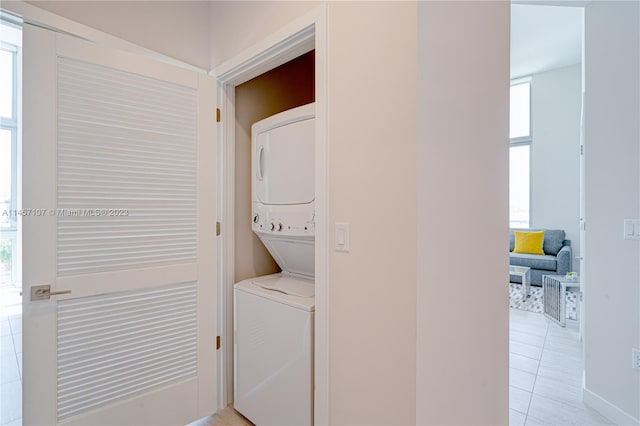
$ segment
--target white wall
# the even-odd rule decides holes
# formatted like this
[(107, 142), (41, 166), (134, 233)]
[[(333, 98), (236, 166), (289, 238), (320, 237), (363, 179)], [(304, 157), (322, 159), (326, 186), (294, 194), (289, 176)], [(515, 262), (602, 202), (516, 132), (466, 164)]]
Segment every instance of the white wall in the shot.
[(508, 370), (508, 126), (509, 102), (509, 2), (419, 2), (419, 63), (418, 212), (417, 357), (416, 406), (418, 424), (478, 424), (505, 425), (509, 423)]
[[(532, 168), (531, 172), (532, 182), (531, 227), (538, 228), (563, 229), (571, 243), (574, 257), (580, 254), (579, 230), (580, 164), (579, 148), (580, 144), (580, 125), (582, 85), (581, 80), (581, 64), (532, 75)], [(574, 260), (574, 271), (579, 271), (579, 262)]]
[(640, 114), (640, 3), (596, 1), (588, 4), (585, 9), (585, 125), (586, 209), (585, 264), (586, 268), (585, 297), (586, 310), (585, 327), (585, 400), (591, 404), (610, 409), (609, 416), (617, 415), (617, 421), (627, 424), (640, 421), (640, 370), (631, 370), (631, 347), (640, 347), (640, 242), (623, 240), (623, 218), (640, 218), (640, 131), (638, 118)]
[(28, 1), (26, 2), (56, 14), (99, 30), (203, 69), (209, 69), (209, 2), (201, 1)]

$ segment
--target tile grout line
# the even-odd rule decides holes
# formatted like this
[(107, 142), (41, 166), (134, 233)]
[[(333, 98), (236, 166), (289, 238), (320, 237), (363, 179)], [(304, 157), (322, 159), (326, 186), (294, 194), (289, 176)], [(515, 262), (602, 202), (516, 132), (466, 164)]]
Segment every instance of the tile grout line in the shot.
[[(17, 349), (15, 336), (17, 329), (14, 331), (15, 326), (11, 324), (13, 323), (12, 322), (7, 315), (7, 320), (9, 324), (10, 332), (10, 336), (11, 336), (14, 355), (15, 360), (18, 366), (19, 376), (21, 385), (23, 384), (22, 379), (23, 381), (23, 374), (21, 366), (22, 365), (19, 359)], [(22, 352), (21, 350), (20, 353)]]
[(531, 403), (534, 393), (535, 387), (537, 380), (544, 351), (547, 341), (547, 337), (549, 333), (549, 322), (545, 320), (546, 321), (545, 334), (542, 349), (540, 353), (540, 359), (538, 360), (538, 364), (535, 375), (534, 380), (533, 386), (530, 394), (529, 403), (527, 407), (527, 411), (525, 414), (525, 420), (524, 425), (526, 425), (527, 420), (529, 417), (529, 412)]

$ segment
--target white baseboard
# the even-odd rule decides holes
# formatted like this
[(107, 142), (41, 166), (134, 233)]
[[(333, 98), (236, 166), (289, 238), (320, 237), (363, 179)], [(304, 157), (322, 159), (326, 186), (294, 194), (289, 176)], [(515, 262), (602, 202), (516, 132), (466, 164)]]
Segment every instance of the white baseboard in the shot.
[(599, 412), (602, 415), (617, 425), (624, 426), (636, 426), (640, 425), (640, 420), (634, 418), (630, 415), (612, 404), (598, 395), (583, 387), (583, 402), (588, 406)]

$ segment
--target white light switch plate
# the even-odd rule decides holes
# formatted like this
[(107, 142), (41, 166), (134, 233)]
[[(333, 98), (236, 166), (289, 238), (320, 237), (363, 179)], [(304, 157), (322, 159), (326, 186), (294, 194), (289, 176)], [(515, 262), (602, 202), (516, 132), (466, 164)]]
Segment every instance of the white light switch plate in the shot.
[(640, 240), (640, 219), (624, 219), (624, 239), (631, 240)]
[(335, 250), (339, 252), (349, 252), (349, 223), (339, 223), (335, 222)]

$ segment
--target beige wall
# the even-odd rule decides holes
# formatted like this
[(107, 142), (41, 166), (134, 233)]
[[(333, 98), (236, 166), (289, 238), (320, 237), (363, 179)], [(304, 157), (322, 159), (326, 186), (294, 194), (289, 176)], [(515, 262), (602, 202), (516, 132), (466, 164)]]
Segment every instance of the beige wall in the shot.
[(310, 103), (314, 101), (314, 52), (312, 51), (281, 66), (236, 87), (235, 95), (236, 103), (235, 152), (236, 159), (235, 176), (235, 282), (280, 271), (278, 266), (257, 236), (251, 230), (251, 125), (256, 122), (279, 112)]
[(305, 14), (323, 2), (317, 1), (215, 1), (211, 3), (210, 22), (210, 68), (213, 69), (243, 50), (252, 46), (296, 18)]
[[(328, 2), (328, 78), (330, 222), (350, 222), (351, 253), (330, 252), (329, 423), (354, 425), (435, 423), (506, 424), (508, 420), (508, 367), (507, 216), (508, 2), (481, 3), (411, 2)], [(90, 4), (59, 5), (58, 13), (158, 51), (201, 66), (203, 56), (213, 68), (317, 6), (317, 2), (221, 2), (194, 5), (175, 14), (195, 14), (192, 25), (169, 25), (170, 5), (151, 12), (144, 4), (111, 5), (114, 10), (96, 13)], [(476, 232), (466, 266), (474, 279), (464, 281), (457, 254), (469, 228)], [(202, 30), (201, 18), (206, 15), (209, 27), (208, 55), (199, 54), (202, 45), (189, 40)], [(132, 9), (140, 19), (133, 28), (120, 28), (118, 20)], [(482, 226), (459, 226), (472, 220)], [(452, 315), (452, 299), (460, 303)], [(418, 86), (418, 61), (423, 72)]]
[(209, 13), (210, 3), (205, 1), (28, 1), (26, 2), (56, 14), (99, 30), (195, 66), (208, 70), (210, 62), (209, 39)]
[[(351, 223), (351, 253), (331, 252), (329, 258), (330, 277), (329, 422), (338, 425), (415, 424), (415, 379), (416, 191), (416, 134), (417, 30), (416, 2), (329, 2), (328, 7), (329, 68), (328, 73), (330, 222), (343, 221)], [(307, 12), (311, 5), (282, 2), (259, 3), (253, 8), (247, 3), (226, 2), (212, 7), (214, 65), (223, 62)]]
[(466, 2), (420, 2), (419, 7), (419, 94), (418, 113), (420, 120), (418, 143), (419, 185), (418, 193), (417, 376), (416, 399), (418, 424), (445, 425), (505, 425), (509, 423), (508, 378), (508, 199), (509, 27), (509, 2), (470, 1)]
[(416, 162), (417, 118), (416, 114), (417, 68), (417, 7), (415, 2), (331, 2), (328, 9), (329, 33), (329, 171), (330, 227), (335, 222), (350, 222), (350, 253), (330, 252), (330, 369), (329, 382), (330, 424), (340, 425), (415, 424), (416, 266)]

